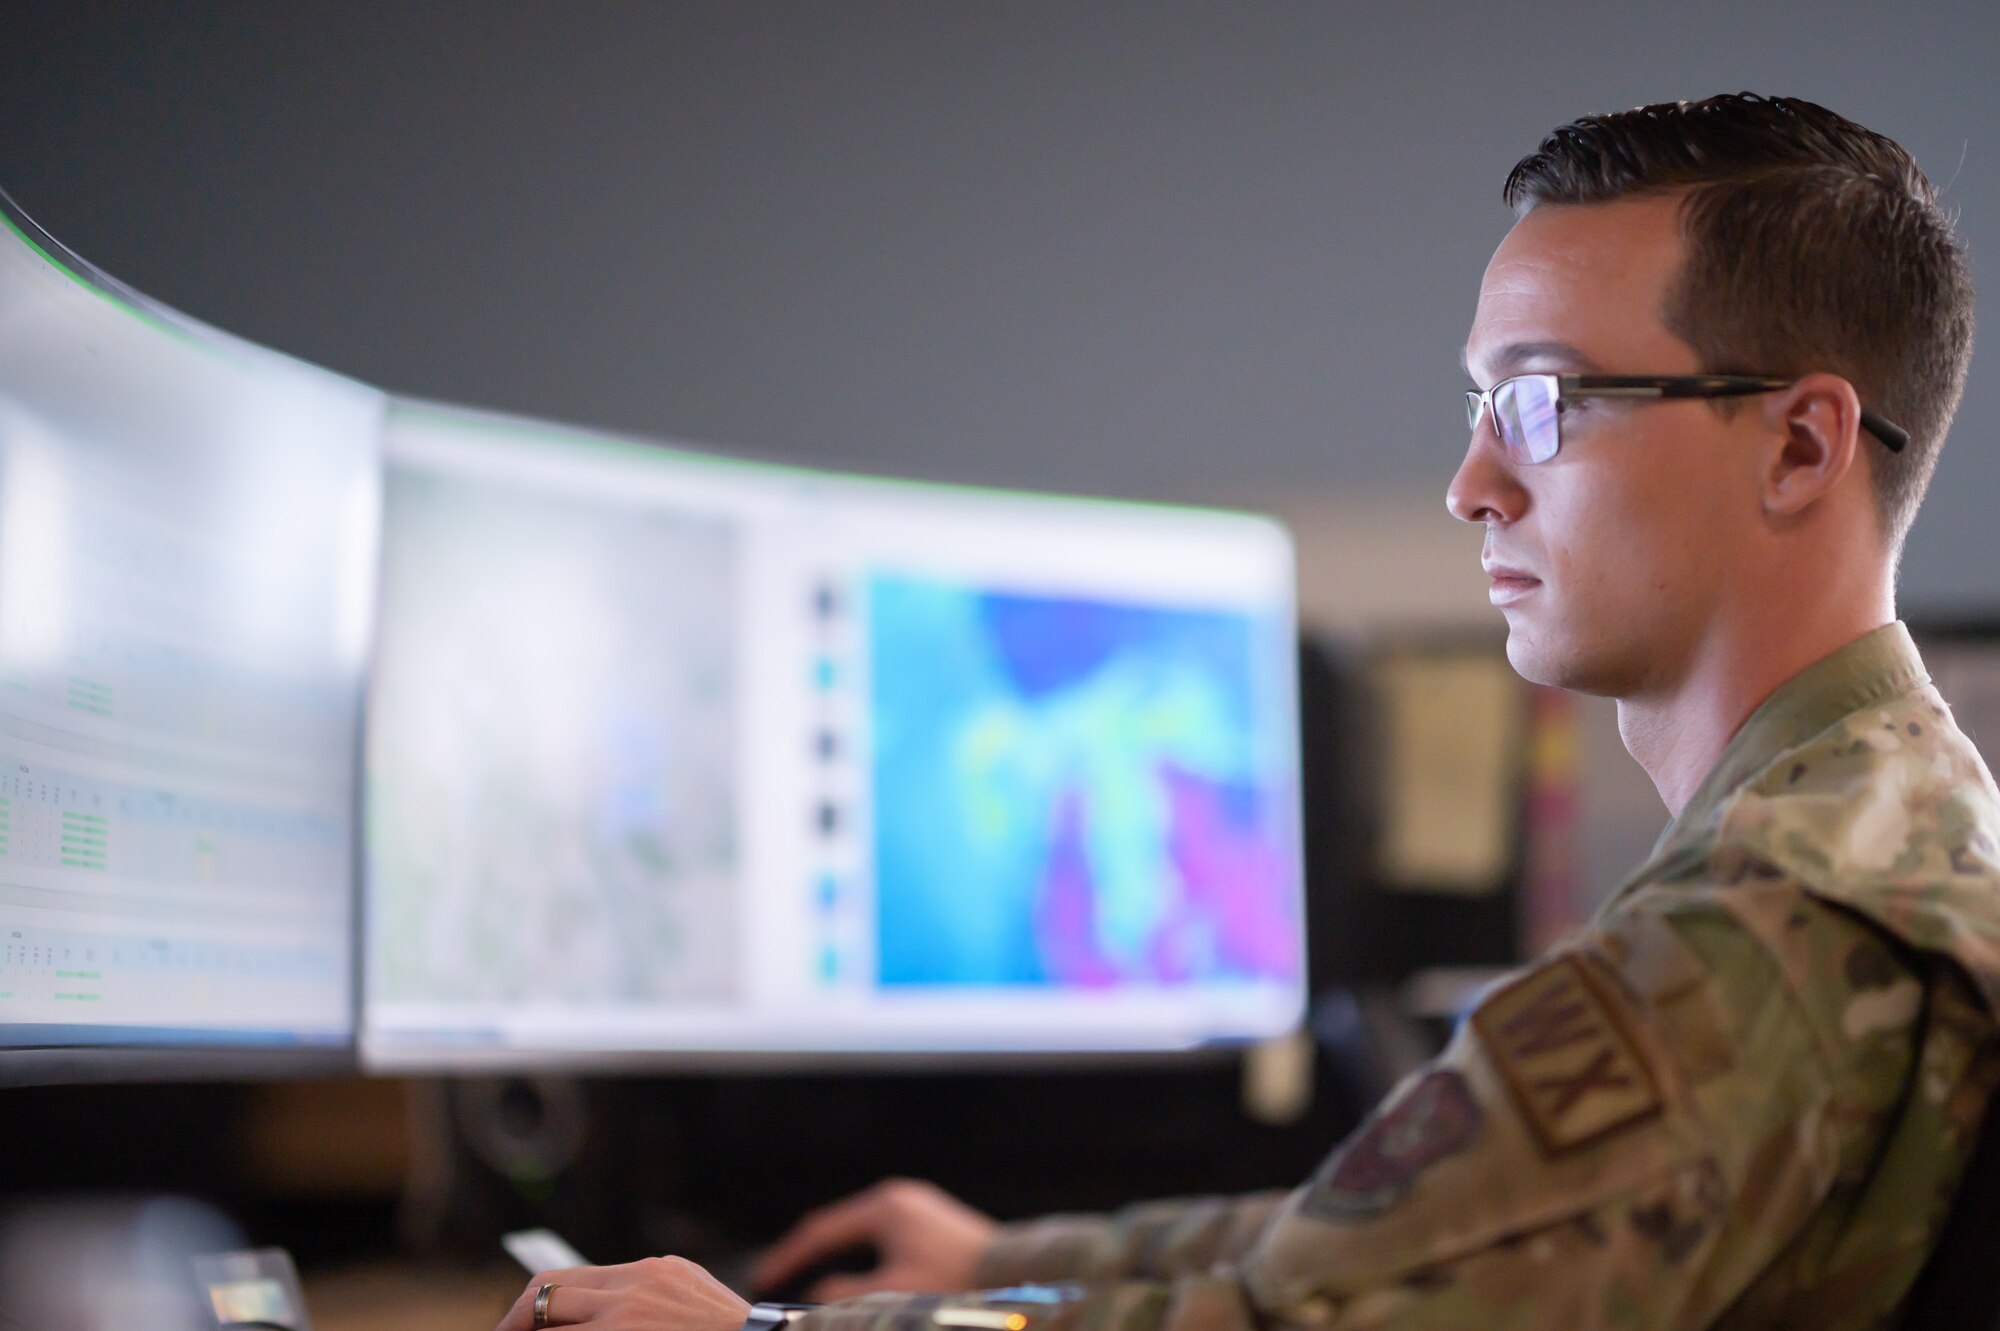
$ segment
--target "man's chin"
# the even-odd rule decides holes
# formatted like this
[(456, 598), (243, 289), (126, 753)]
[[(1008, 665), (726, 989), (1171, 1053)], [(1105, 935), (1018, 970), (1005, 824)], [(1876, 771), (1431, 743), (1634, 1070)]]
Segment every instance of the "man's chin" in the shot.
[(1609, 693), (1601, 670), (1592, 670), (1592, 663), (1583, 653), (1568, 645), (1552, 643), (1510, 618), (1506, 651), (1509, 662), (1519, 676), (1528, 683), (1585, 693)]
[(1524, 681), (1540, 685), (1556, 685), (1549, 668), (1550, 664), (1534, 642), (1521, 630), (1510, 623), (1506, 647), (1506, 653), (1511, 666)]

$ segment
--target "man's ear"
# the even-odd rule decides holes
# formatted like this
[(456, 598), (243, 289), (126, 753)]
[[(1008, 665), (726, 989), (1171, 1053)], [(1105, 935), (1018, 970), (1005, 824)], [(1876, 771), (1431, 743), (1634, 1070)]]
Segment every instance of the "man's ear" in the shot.
[(1774, 443), (1761, 476), (1764, 511), (1774, 517), (1795, 517), (1835, 490), (1859, 462), (1860, 408), (1857, 392), (1845, 378), (1829, 373), (1814, 373), (1802, 377), (1789, 387), (1768, 395), (1762, 411)]

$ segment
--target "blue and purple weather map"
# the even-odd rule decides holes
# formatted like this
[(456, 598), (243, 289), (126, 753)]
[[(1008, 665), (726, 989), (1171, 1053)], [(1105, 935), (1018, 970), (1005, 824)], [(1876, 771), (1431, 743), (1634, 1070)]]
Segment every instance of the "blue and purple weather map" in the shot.
[(1271, 620), (1252, 614), (996, 592), (931, 578), (877, 573), (867, 582), (879, 985), (1045, 986), (1098, 988), (1293, 980), (1302, 964), (1294, 773), (1287, 735), (1260, 724), (1259, 639), (1271, 633)]

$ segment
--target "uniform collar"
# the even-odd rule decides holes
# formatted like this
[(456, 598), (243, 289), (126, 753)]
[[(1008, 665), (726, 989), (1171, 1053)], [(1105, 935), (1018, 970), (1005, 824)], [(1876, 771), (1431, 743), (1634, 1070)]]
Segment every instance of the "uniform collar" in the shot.
[(1648, 862), (1634, 878), (1653, 877), (1656, 870), (1690, 850), (1712, 828), (1728, 798), (1785, 754), (1820, 734), (1854, 711), (1883, 704), (1929, 680), (1908, 629), (1898, 620), (1866, 634), (1801, 671), (1778, 688), (1739, 729), (1693, 797), (1662, 834)]

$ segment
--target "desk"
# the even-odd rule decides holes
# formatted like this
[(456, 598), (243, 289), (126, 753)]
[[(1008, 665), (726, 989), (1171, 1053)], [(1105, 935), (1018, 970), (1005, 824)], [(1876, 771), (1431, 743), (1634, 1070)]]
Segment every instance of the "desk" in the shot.
[(526, 1274), (507, 1264), (471, 1270), (449, 1267), (431, 1268), (412, 1263), (387, 1263), (354, 1267), (302, 1278), (304, 1297), (316, 1331), (490, 1331), (525, 1285)]

